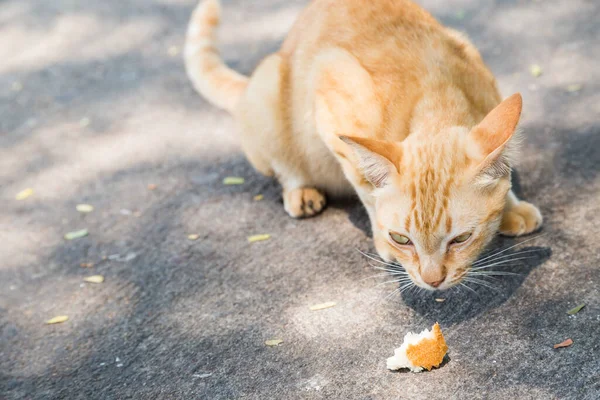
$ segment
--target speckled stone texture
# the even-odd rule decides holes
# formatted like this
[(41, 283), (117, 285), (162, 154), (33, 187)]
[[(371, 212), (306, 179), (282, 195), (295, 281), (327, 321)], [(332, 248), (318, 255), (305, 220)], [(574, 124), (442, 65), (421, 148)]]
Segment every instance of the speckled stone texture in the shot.
[[(532, 257), (501, 268), (521, 275), (488, 280), (493, 288), (477, 287), (440, 293), (410, 292), (386, 298), (396, 287), (377, 273), (357, 250), (373, 251), (365, 214), (357, 200), (335, 201), (320, 217), (296, 222), (283, 212), (278, 185), (252, 171), (236, 142), (236, 126), (228, 115), (209, 106), (190, 88), (181, 59), (183, 37), (194, 0), (75, 1), (0, 0), (0, 375), (0, 399), (600, 399), (600, 267), (598, 239), (600, 235), (600, 3), (592, 0), (458, 0), (421, 2), (445, 24), (467, 31), (498, 78), (503, 94), (521, 91), (524, 98), (524, 143), (518, 184), (521, 195), (541, 208), (546, 220), (542, 236), (516, 247)], [(225, 0), (221, 47), (228, 64), (248, 74), (262, 57), (276, 50), (305, 2), (294, 0)], [(429, 328), (437, 320), (441, 323), (449, 348), (449, 359), (440, 369), (418, 374), (386, 371), (385, 362), (407, 332)], [(87, 228), (90, 236), (65, 242), (65, 232)], [(57, 315), (69, 315), (67, 323), (46, 327), (44, 321)], [(225, 176), (244, 176), (243, 186), (223, 186)], [(338, 302), (334, 308), (311, 312), (308, 306), (328, 301)], [(28, 186), (35, 190), (33, 197), (17, 202), (14, 195)], [(271, 233), (269, 241), (248, 244), (247, 235)], [(96, 210), (83, 216), (74, 209), (77, 203), (91, 203)], [(82, 284), (85, 275), (104, 274), (103, 284)], [(498, 239), (492, 249), (506, 248), (523, 240)], [(528, 72), (532, 64), (540, 65), (544, 73), (536, 79)], [(572, 337), (573, 346), (555, 350), (552, 345)], [(581, 302), (587, 306), (574, 317), (565, 312)], [(283, 338), (279, 347), (265, 347), (265, 339)], [(582, 84), (581, 90), (569, 92), (572, 84)], [(93, 261), (91, 270), (79, 265)]]

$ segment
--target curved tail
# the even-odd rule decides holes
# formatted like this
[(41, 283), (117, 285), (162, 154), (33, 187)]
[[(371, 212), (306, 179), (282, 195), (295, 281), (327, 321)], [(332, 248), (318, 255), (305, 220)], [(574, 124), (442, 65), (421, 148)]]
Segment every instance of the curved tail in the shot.
[(197, 91), (213, 104), (228, 111), (232, 112), (243, 93), (248, 83), (248, 78), (236, 72), (225, 65), (215, 45), (215, 32), (220, 20), (220, 0), (202, 0), (193, 13), (188, 28), (185, 46), (185, 64), (188, 75)]

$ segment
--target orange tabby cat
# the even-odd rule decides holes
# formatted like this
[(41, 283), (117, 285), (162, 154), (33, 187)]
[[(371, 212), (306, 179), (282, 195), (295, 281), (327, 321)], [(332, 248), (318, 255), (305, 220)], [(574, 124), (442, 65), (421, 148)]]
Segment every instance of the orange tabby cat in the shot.
[(540, 228), (542, 216), (536, 207), (517, 198), (511, 190), (510, 156), (515, 146), (514, 137), (522, 106), (521, 96), (517, 93), (502, 101), (494, 77), (484, 64), (478, 52), (465, 36), (440, 24), (422, 8), (407, 0), (314, 0), (302, 14), (278, 52), (265, 58), (250, 78), (240, 75), (224, 65), (215, 46), (215, 32), (220, 16), (219, 0), (204, 0), (195, 11), (189, 27), (185, 52), (187, 71), (197, 90), (213, 103), (231, 112), (241, 124), (241, 143), (248, 159), (257, 170), (268, 176), (276, 176), (282, 186), (285, 210), (293, 217), (310, 217), (322, 211), (326, 203), (324, 192), (336, 195), (356, 191), (366, 208), (371, 221), (376, 248), (382, 259), (401, 263), (415, 284), (428, 289), (445, 289), (458, 283), (498, 230), (504, 235), (519, 236)]

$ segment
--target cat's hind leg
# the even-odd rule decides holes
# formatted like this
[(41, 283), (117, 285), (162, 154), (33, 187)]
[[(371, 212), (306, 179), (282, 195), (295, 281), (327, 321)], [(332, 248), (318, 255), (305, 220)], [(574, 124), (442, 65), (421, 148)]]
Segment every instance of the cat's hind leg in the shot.
[(282, 121), (280, 98), (280, 68), (281, 60), (278, 55), (274, 54), (265, 58), (256, 69), (249, 80), (248, 85), (233, 113), (240, 128), (239, 140), (246, 157), (255, 169), (266, 176), (275, 176), (274, 164), (280, 143), (280, 137), (283, 126)]
[(511, 190), (507, 195), (505, 210), (502, 216), (501, 226), (499, 230), (502, 235), (509, 236), (522, 236), (533, 232), (540, 228), (543, 222), (543, 219), (541, 214), (537, 207), (525, 201), (519, 200)]
[(284, 208), (291, 217), (302, 218), (314, 216), (321, 212), (326, 207), (326, 199), (324, 194), (313, 186), (307, 172), (305, 156), (299, 149), (290, 131), (285, 100), (282, 96), (287, 70), (284, 59), (276, 53), (263, 60), (252, 75), (246, 91), (236, 109), (235, 116), (241, 127), (241, 144), (250, 163), (261, 173), (268, 176), (275, 176), (283, 187)]

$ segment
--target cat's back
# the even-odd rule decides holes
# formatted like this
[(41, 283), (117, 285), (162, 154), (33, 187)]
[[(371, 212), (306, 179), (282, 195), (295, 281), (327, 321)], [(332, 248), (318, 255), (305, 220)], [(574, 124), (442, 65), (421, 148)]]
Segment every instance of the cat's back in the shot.
[(282, 54), (290, 57), (311, 55), (322, 49), (335, 47), (346, 49), (366, 63), (371, 60), (378, 59), (385, 54), (389, 58), (397, 58), (394, 56), (401, 54), (406, 58), (421, 52), (424, 44), (439, 41), (443, 28), (427, 11), (409, 0), (380, 0), (376, 1), (354, 0), (313, 0), (300, 16), (290, 32), (281, 49)]
[(409, 0), (313, 0), (300, 16), (281, 47), (280, 54), (288, 61), (290, 82), (295, 105), (304, 104), (306, 108), (310, 107), (310, 94), (306, 88), (311, 86), (314, 63), (320, 54), (331, 49), (341, 49), (351, 54), (371, 76), (381, 103), (387, 105), (385, 120), (390, 121), (391, 129), (406, 129), (412, 108), (426, 90), (451, 85), (462, 91), (483, 116), (500, 101), (493, 75), (484, 64), (478, 52), (465, 37), (441, 24), (423, 8)]

